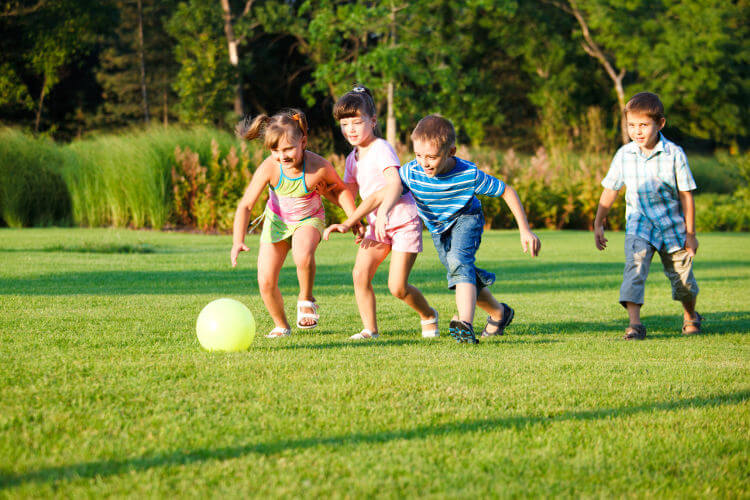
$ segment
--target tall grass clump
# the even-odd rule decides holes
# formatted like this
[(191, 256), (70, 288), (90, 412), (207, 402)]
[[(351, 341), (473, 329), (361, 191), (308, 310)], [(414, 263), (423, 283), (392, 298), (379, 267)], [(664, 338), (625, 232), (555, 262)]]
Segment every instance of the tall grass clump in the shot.
[(59, 171), (64, 159), (59, 149), (51, 140), (34, 138), (21, 132), (3, 127), (0, 131), (0, 224), (18, 228), (34, 226), (63, 225), (70, 225), (71, 211), (71, 200), (65, 183)]
[(145, 130), (99, 136), (74, 142), (64, 148), (66, 160), (63, 173), (71, 194), (74, 220), (80, 225), (93, 226), (113, 225), (118, 226), (162, 228), (168, 223), (172, 207), (172, 195), (171, 174), (175, 161), (175, 147), (190, 148), (204, 161), (210, 161), (213, 141), (221, 151), (227, 152), (237, 141), (229, 133), (207, 128), (184, 129), (175, 127), (167, 128), (154, 126)]

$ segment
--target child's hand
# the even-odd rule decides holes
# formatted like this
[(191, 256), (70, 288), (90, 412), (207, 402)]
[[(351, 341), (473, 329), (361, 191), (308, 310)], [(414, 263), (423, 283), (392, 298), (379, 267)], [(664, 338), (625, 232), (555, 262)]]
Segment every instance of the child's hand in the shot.
[(365, 226), (360, 222), (352, 226), (351, 230), (355, 237), (355, 244), (359, 245), (363, 241), (365, 232)]
[(696, 255), (699, 244), (697, 238), (695, 234), (686, 234), (685, 248), (690, 256), (693, 257)]
[(337, 232), (344, 233), (348, 232), (351, 228), (350, 226), (344, 223), (339, 224), (335, 224), (331, 225), (325, 229), (323, 235), (323, 239), (327, 241), (332, 231), (333, 232)]
[(595, 228), (594, 232), (595, 234), (595, 244), (598, 250), (604, 250), (608, 241), (604, 235), (604, 226), (599, 226)]
[(386, 234), (387, 216), (377, 216), (375, 224), (375, 233), (379, 241), (386, 241)]
[(243, 242), (238, 244), (233, 244), (230, 255), (231, 264), (233, 268), (237, 266), (237, 260), (239, 253), (245, 251), (249, 251), (249, 249)]
[(536, 257), (539, 253), (541, 248), (541, 244), (540, 240), (536, 234), (529, 230), (525, 231), (522, 231), (520, 236), (521, 240), (521, 246), (524, 253), (530, 253), (531, 257)]

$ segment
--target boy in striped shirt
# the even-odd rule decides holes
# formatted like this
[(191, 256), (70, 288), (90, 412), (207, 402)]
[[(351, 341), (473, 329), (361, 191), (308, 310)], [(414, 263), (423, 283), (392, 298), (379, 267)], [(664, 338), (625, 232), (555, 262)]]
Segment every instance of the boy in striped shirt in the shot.
[(692, 262), (698, 248), (698, 243), (695, 232), (695, 212), (692, 191), (697, 188), (682, 148), (665, 138), (660, 131), (665, 126), (664, 108), (658, 96), (649, 92), (640, 92), (627, 103), (625, 110), (628, 131), (632, 142), (621, 147), (615, 155), (608, 174), (602, 181), (603, 190), (594, 223), (596, 248), (605, 250), (607, 240), (604, 236), (605, 219), (621, 188), (626, 186), (626, 226), (625, 249), (626, 261), (620, 293), (620, 303), (628, 310), (629, 324), (625, 333), (625, 340), (643, 340), (646, 335), (646, 327), (641, 323), (640, 310), (644, 302), (645, 282), (654, 253), (658, 252), (662, 261), (665, 275), (670, 279), (673, 299), (681, 302), (684, 310), (682, 333), (688, 335), (700, 333), (702, 317), (695, 310), (698, 287), (692, 271)]
[(323, 233), (326, 240), (331, 231), (346, 232), (365, 215), (379, 206), (376, 222), (376, 235), (384, 233), (388, 214), (404, 192), (412, 192), (417, 205), (418, 213), (430, 231), (441, 262), (446, 267), (449, 289), (455, 289), (458, 313), (450, 323), (449, 333), (459, 342), (479, 343), (472, 327), (476, 305), (489, 313), (482, 337), (502, 335), (514, 316), (514, 310), (506, 304), (498, 302), (488, 288), (495, 280), (495, 274), (476, 267), (475, 260), (484, 226), (484, 219), (481, 204), (476, 195), (502, 197), (511, 210), (519, 227), (522, 249), (533, 257), (538, 255), (541, 244), (539, 239), (530, 229), (524, 209), (515, 190), (500, 180), (479, 170), (473, 163), (455, 157), (455, 131), (450, 121), (438, 115), (430, 115), (419, 121), (411, 136), (416, 159), (400, 167), (401, 186), (387, 187), (368, 197), (344, 223), (331, 226)]

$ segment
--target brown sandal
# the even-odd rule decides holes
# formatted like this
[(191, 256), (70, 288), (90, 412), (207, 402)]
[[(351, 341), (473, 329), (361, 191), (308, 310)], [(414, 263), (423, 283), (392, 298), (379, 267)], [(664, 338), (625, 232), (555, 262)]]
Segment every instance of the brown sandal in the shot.
[[(701, 333), (701, 325), (703, 318), (700, 314), (696, 312), (696, 319), (684, 320), (682, 328), (682, 335), (693, 335)], [(695, 330), (688, 331), (689, 327), (694, 327)]]
[(624, 339), (627, 340), (641, 340), (645, 339), (646, 335), (646, 328), (641, 324), (630, 324), (628, 328), (626, 329)]

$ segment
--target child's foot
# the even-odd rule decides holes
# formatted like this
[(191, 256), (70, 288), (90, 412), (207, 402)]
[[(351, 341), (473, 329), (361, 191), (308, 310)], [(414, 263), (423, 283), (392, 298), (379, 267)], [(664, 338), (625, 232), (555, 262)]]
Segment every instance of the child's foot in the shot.
[(359, 333), (355, 334), (350, 337), (350, 340), (369, 340), (378, 338), (379, 334), (368, 329), (364, 329)]
[(641, 340), (645, 339), (646, 335), (646, 328), (641, 324), (630, 324), (626, 330), (623, 338), (626, 340)]
[(288, 336), (291, 334), (291, 330), (287, 328), (280, 327), (276, 327), (268, 333), (270, 334), (265, 335), (266, 338), (276, 338)]
[(304, 300), (299, 300), (297, 303), (297, 317), (296, 326), (301, 329), (312, 329), (317, 327), (319, 318), (318, 309), (318, 305), (314, 299), (310, 301)]
[(682, 335), (693, 335), (701, 333), (701, 323), (704, 318), (696, 311), (694, 317), (690, 319), (684, 319), (682, 330)]
[(454, 319), (449, 323), (449, 329), (450, 335), (460, 343), (467, 343), (478, 344), (479, 342), (474, 333), (472, 325), (466, 322)]
[(505, 303), (501, 303), (502, 315), (497, 321), (490, 316), (488, 316), (486, 325), (481, 334), (482, 337), (486, 337), (502, 335), (504, 334), (504, 330), (512, 321), (514, 317), (514, 310)]
[(422, 320), (420, 321), (422, 328), (422, 338), (434, 338), (439, 337), (438, 321), (439, 319), (437, 311), (433, 308), (432, 310), (434, 314), (433, 319)]

